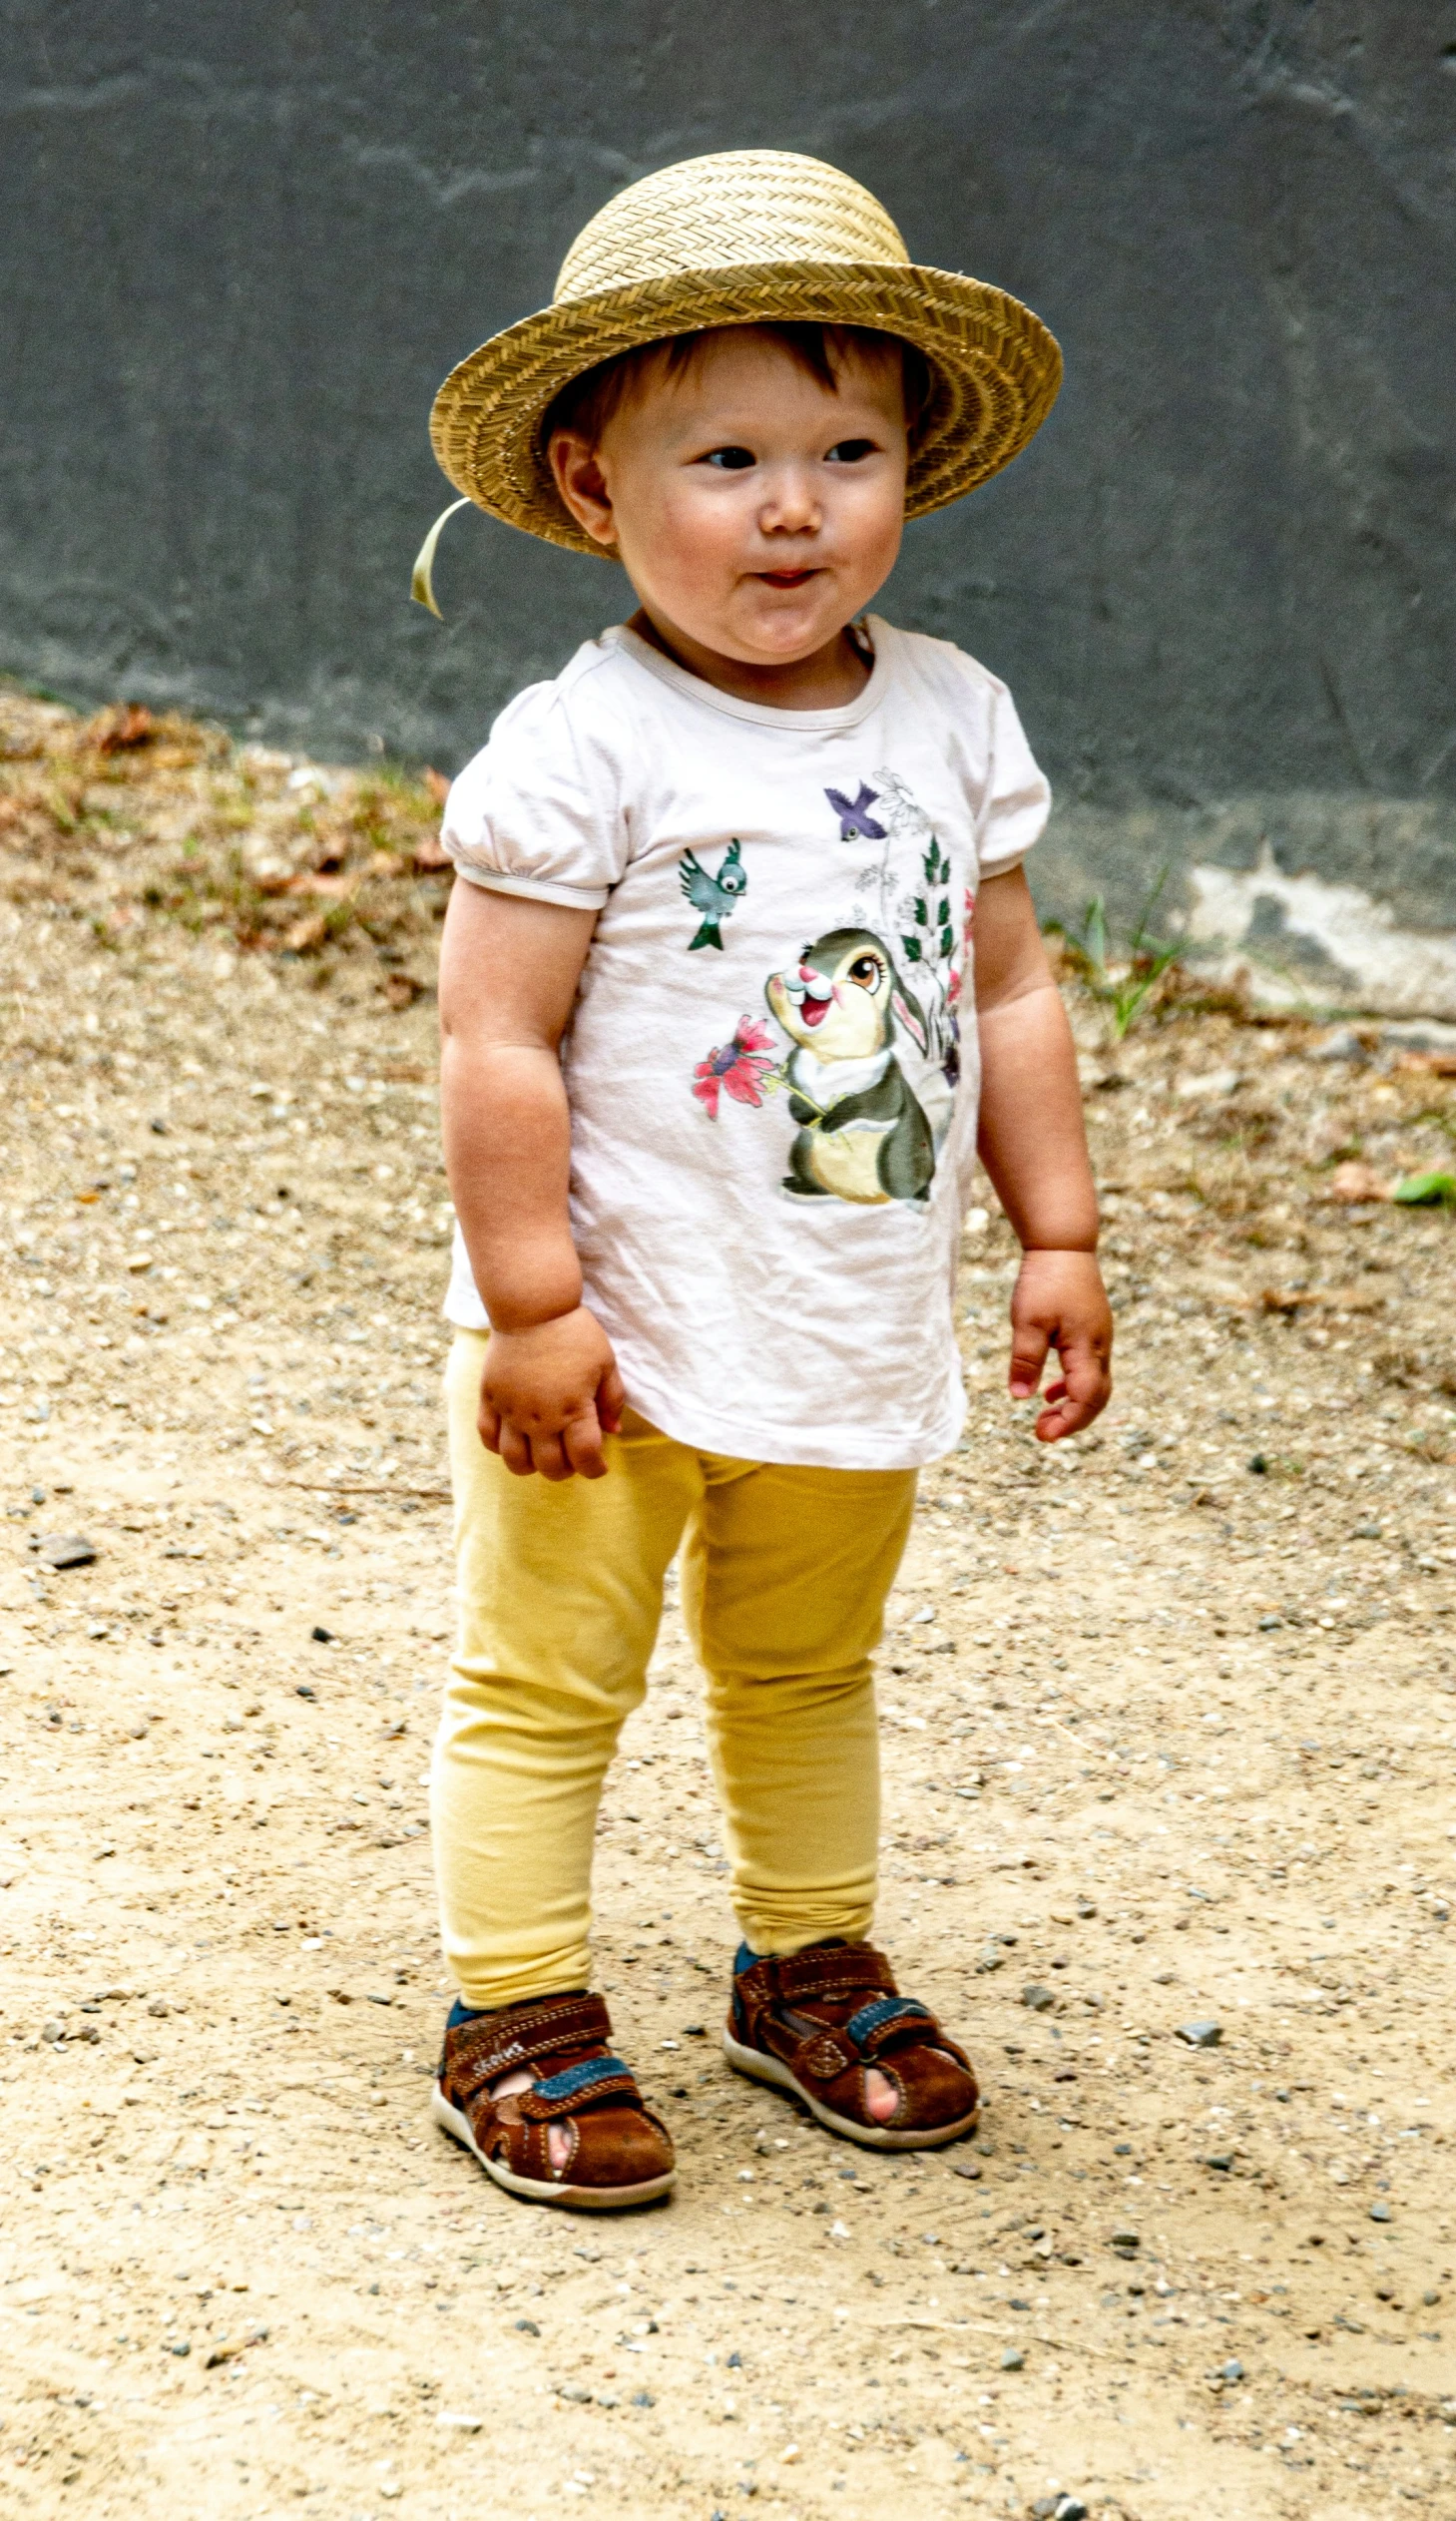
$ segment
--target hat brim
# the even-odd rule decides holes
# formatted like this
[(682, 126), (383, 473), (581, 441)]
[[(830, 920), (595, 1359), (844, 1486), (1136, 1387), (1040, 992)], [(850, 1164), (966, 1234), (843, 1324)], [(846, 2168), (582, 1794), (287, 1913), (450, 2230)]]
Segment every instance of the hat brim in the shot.
[(611, 558), (581, 530), (561, 503), (541, 439), (541, 424), (552, 401), (571, 381), (606, 359), (683, 332), (757, 322), (802, 321), (859, 326), (891, 332), (920, 349), (931, 371), (932, 393), (916, 432), (907, 481), (906, 518), (923, 515), (966, 495), (1009, 463), (1035, 434), (1054, 402), (1062, 376), (1061, 348), (1041, 319), (1010, 294), (973, 277), (909, 263), (762, 263), (672, 275), (552, 305), (494, 336), (457, 365), (440, 388), (431, 413), (431, 441), (442, 470), (462, 495), (511, 525), (565, 548)]

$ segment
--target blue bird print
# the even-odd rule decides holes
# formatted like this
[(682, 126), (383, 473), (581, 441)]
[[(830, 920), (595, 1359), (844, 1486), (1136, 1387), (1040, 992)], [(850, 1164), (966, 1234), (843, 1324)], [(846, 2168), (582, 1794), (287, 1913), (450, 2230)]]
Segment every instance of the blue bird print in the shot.
[(736, 837), (731, 840), (715, 875), (705, 868), (690, 849), (680, 861), (680, 882), (684, 896), (701, 915), (701, 923), (687, 950), (691, 951), (710, 946), (723, 950), (721, 922), (728, 916), (747, 887), (747, 874), (741, 863), (741, 843)]
[(848, 841), (858, 836), (879, 840), (886, 836), (884, 827), (869, 815), (868, 809), (877, 799), (877, 792), (861, 780), (856, 797), (852, 801), (840, 790), (830, 787), (824, 791), (840, 822), (840, 841)]

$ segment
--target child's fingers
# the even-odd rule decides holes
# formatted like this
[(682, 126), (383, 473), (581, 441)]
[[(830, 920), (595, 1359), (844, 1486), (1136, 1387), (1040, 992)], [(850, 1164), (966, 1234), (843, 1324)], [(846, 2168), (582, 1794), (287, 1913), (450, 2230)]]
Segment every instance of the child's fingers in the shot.
[(1047, 1326), (1035, 1321), (1014, 1321), (1009, 1378), (1010, 1393), (1013, 1399), (1027, 1399), (1037, 1391), (1050, 1343)]
[(1061, 1345), (1062, 1374), (1046, 1391), (1046, 1405), (1036, 1423), (1036, 1433), (1043, 1442), (1057, 1441), (1090, 1425), (1106, 1405), (1111, 1393), (1111, 1374), (1106, 1354), (1088, 1338), (1068, 1339)]
[(536, 1471), (549, 1482), (557, 1483), (571, 1478), (573, 1468), (565, 1449), (562, 1435), (555, 1431), (548, 1433), (536, 1433), (531, 1440), (531, 1454)]
[(561, 1437), (567, 1466), (564, 1475), (569, 1477), (574, 1470), (589, 1479), (602, 1478), (608, 1468), (603, 1451), (603, 1431), (598, 1408), (591, 1408), (568, 1424)]
[(596, 1409), (601, 1428), (606, 1434), (620, 1433), (622, 1415), (626, 1405), (625, 1387), (615, 1359), (603, 1374), (596, 1397)]
[(493, 1453), (498, 1453), (500, 1449), (501, 1420), (498, 1412), (482, 1394), (477, 1415), (477, 1427), (483, 1447)]
[(535, 1468), (530, 1441), (519, 1427), (508, 1419), (501, 1422), (498, 1449), (500, 1458), (508, 1469), (517, 1476), (530, 1476)]

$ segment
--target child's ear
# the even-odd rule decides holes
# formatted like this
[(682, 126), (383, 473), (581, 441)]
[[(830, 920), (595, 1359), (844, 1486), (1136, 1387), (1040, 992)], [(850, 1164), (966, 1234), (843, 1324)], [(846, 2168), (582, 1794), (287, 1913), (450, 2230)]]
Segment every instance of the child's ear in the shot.
[(617, 531), (611, 501), (594, 442), (575, 430), (563, 428), (553, 432), (546, 450), (560, 496), (574, 519), (592, 539), (608, 549), (617, 543)]

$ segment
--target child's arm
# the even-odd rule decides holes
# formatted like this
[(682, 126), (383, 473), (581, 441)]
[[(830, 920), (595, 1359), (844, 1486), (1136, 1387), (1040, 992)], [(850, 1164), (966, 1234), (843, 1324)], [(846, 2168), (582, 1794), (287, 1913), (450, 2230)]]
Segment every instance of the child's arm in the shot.
[(454, 887), (445, 924), (440, 971), (442, 1125), (447, 1174), (476, 1283), (492, 1326), (482, 1384), (479, 1424), (482, 1441), (515, 1472), (556, 1480), (603, 1475), (602, 1435), (619, 1425), (624, 1393), (611, 1346), (597, 1319), (581, 1304), (582, 1276), (567, 1215), (571, 1124), (558, 1055), (597, 914), (486, 889), (461, 879)]
[(1099, 1225), (1095, 1190), (1085, 1137), (1074, 1043), (1063, 1004), (1048, 964), (1026, 878), (1020, 867), (982, 882), (976, 903), (975, 976), (982, 1068), (979, 1152), (1024, 1251), (1012, 1303), (1011, 1396), (1022, 1400), (1037, 1393), (1049, 1347), (1060, 1352), (1062, 1375), (1049, 1386), (1035, 1429), (1042, 1441), (1054, 1441), (1090, 1425), (1111, 1397), (1112, 1316), (1096, 1257)]

